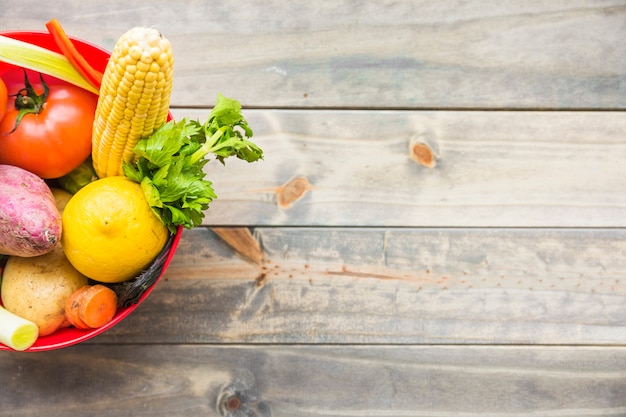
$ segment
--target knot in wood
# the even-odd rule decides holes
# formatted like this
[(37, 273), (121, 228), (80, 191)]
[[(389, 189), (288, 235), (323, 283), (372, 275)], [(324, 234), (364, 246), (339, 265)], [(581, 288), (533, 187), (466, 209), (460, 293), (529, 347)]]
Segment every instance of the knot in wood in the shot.
[(410, 138), (409, 143), (409, 158), (427, 168), (435, 168), (439, 154), (438, 146), (432, 134), (428, 133), (421, 133), (423, 134), (418, 134)]
[(237, 396), (233, 395), (225, 399), (225, 406), (226, 410), (230, 411), (234, 411), (238, 409), (241, 405), (241, 401)]
[(246, 408), (244, 404), (245, 400), (245, 394), (242, 398), (242, 393), (235, 391), (229, 392), (224, 392), (220, 398), (218, 403), (218, 407), (221, 415), (225, 417), (234, 417), (244, 415), (241, 413), (245, 414)]
[(307, 178), (303, 177), (297, 177), (276, 188), (277, 200), (279, 207), (284, 208), (288, 208), (292, 206), (294, 202), (295, 202), (302, 198), (307, 192), (313, 188)]

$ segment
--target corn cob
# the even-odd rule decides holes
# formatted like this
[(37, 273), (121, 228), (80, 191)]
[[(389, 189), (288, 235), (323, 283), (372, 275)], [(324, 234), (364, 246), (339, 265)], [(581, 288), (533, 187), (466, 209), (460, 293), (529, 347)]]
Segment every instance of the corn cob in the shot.
[(136, 157), (133, 149), (141, 138), (149, 136), (157, 129), (166, 122), (173, 83), (173, 56), (170, 42), (155, 29), (140, 27), (136, 27), (123, 34), (116, 43), (104, 72), (92, 131), (92, 158), (95, 171), (99, 178), (108, 176), (123, 175), (122, 162), (132, 163)]

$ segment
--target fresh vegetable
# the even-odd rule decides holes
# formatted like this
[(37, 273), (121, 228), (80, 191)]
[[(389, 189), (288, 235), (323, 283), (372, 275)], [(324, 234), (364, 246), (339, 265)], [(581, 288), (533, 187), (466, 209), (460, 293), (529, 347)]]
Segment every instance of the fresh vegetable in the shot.
[(111, 321), (117, 310), (117, 295), (113, 290), (101, 284), (83, 286), (73, 293), (67, 300), (65, 308), (66, 317), (71, 324), (80, 329), (97, 328), (101, 327)]
[[(119, 38), (103, 75), (93, 69), (79, 52), (56, 19), (52, 19), (46, 26), (63, 55), (59, 61), (63, 71), (69, 67), (82, 76), (82, 86), (97, 94), (89, 128), (91, 160), (86, 157), (58, 176), (39, 175), (43, 178), (54, 178), (63, 189), (53, 189), (59, 212), (63, 212), (63, 242), (45, 255), (30, 257), (9, 256), (0, 295), (8, 311), (32, 321), (40, 337), (70, 325), (83, 329), (97, 328), (109, 323), (118, 308), (133, 305), (160, 275), (170, 255), (170, 249), (180, 235), (175, 233), (183, 226), (189, 228), (200, 225), (208, 205), (216, 196), (203, 170), (210, 154), (223, 164), (226, 158), (233, 156), (251, 162), (263, 159), (263, 151), (251, 141), (252, 131), (242, 114), (240, 103), (220, 95), (206, 122), (184, 120), (166, 124), (172, 87), (173, 65), (171, 44), (154, 29), (134, 28)], [(19, 132), (31, 114), (39, 112), (37, 118), (46, 118), (52, 103), (40, 104), (51, 98), (54, 85), (66, 85), (44, 75), (50, 66), (54, 76), (72, 83), (77, 82), (58, 75), (62, 71), (49, 61), (54, 57), (53, 53), (31, 66), (16, 64), (26, 68), (24, 88), (20, 90), (16, 100), (31, 103), (40, 110), (19, 112), (10, 125), (9, 136)], [(108, 187), (103, 180), (120, 180), (133, 185), (139, 194), (127, 198), (120, 195), (106, 197), (102, 200), (81, 198), (82, 193), (98, 184)], [(89, 268), (108, 274), (101, 284), (95, 284), (71, 264), (65, 251), (77, 254), (77, 248), (106, 257), (93, 262)], [(127, 263), (142, 264), (131, 276), (118, 273)], [(71, 209), (82, 200), (90, 202), (89, 208)], [(147, 240), (150, 247), (146, 263), (141, 259)], [(42, 152), (49, 156), (70, 145), (57, 145), (53, 152)], [(20, 154), (42, 147), (29, 144)], [(127, 187), (120, 184), (114, 187), (125, 194)], [(34, 78), (32, 69), (42, 82), (30, 84)], [(135, 205), (139, 200), (145, 203), (143, 212)], [(2, 57), (4, 40), (0, 40), (0, 61)], [(59, 318), (59, 306), (62, 301), (64, 314)], [(134, 240), (120, 240), (122, 236), (135, 236)], [(18, 56), (19, 60), (28, 61), (29, 57)], [(75, 280), (61, 283), (54, 279)], [(5, 124), (0, 122), (0, 135)], [(82, 125), (72, 130), (83, 131)], [(144, 230), (132, 229), (136, 224)], [(5, 152), (0, 147), (0, 158)]]
[(60, 244), (52, 251), (44, 255), (29, 258), (14, 256), (10, 257), (5, 267), (0, 293), (4, 307), (11, 312), (35, 323), (39, 329), (39, 336), (49, 335), (60, 328), (69, 325), (65, 317), (65, 304), (68, 297), (75, 291), (88, 283), (88, 279), (74, 268), (67, 259)]
[(95, 87), (80, 74), (63, 55), (35, 45), (6, 36), (0, 34), (0, 61), (33, 71), (38, 73), (42, 73), (66, 82), (98, 95), (98, 89)]
[(6, 85), (2, 79), (0, 79), (0, 119), (1, 121), (4, 116), (5, 112), (8, 98), (8, 94)]
[(71, 40), (66, 34), (59, 21), (53, 18), (49, 21), (45, 25), (49, 32), (53, 37), (57, 46), (75, 69), (96, 88), (100, 87), (102, 80), (103, 74), (92, 67), (83, 56), (79, 53)]
[(122, 161), (131, 162), (135, 159), (134, 148), (139, 139), (149, 136), (167, 120), (173, 83), (173, 57), (170, 42), (155, 29), (140, 27), (136, 27), (126, 32), (117, 40), (104, 73), (93, 127), (92, 148), (93, 165), (99, 178), (122, 175)]
[(12, 313), (0, 306), (0, 342), (15, 350), (22, 351), (28, 349), (34, 344), (38, 337), (38, 328), (36, 324)]
[(198, 121), (184, 119), (178, 122), (171, 121), (162, 126), (150, 137), (140, 140), (134, 150), (139, 157), (136, 163), (124, 163), (124, 174), (129, 178), (140, 183), (148, 201), (154, 212), (169, 229), (173, 233), (178, 226), (190, 228), (200, 225), (210, 202), (216, 198), (211, 182), (205, 179), (204, 165), (208, 162), (206, 154), (212, 154), (222, 163), (231, 155), (252, 163), (263, 158), (263, 151), (248, 139), (254, 134), (242, 114), (240, 102), (220, 95), (206, 122), (202, 124)]
[(61, 237), (62, 223), (61, 216), (55, 204), (55, 200), (46, 183), (38, 176), (21, 168), (9, 165), (0, 165), (0, 253), (25, 257), (37, 256), (50, 252), (59, 242)]
[(89, 158), (80, 165), (69, 173), (57, 179), (57, 181), (62, 188), (72, 194), (74, 194), (84, 186), (98, 179), (92, 164), (91, 158)]
[(55, 200), (56, 207), (62, 215), (64, 209), (67, 204), (73, 195), (67, 191), (63, 189), (55, 187), (51, 187), (51, 191)]
[(0, 124), (0, 163), (18, 166), (47, 179), (61, 177), (79, 166), (91, 154), (91, 133), (97, 101), (96, 96), (78, 87), (41, 76), (38, 83), (30, 82), (28, 74), (24, 71), (24, 84), (21, 88), (17, 86), (9, 86), (11, 94), (17, 94), (14, 106), (10, 106)]

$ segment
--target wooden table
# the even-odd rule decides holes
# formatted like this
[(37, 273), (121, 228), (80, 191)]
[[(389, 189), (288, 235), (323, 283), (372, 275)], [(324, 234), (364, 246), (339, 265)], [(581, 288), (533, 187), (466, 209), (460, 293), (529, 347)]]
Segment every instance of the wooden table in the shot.
[(240, 100), (266, 160), (260, 163), (210, 163), (207, 170), (219, 197), (206, 214), (204, 227), (185, 231), (171, 266), (148, 300), (114, 329), (83, 344), (56, 351), (32, 354), (0, 353), (0, 416), (188, 416), (626, 416), (626, 3), (622, 0), (528, 1), (237, 1), (49, 1), (22, 0), (0, 10), (1, 29), (43, 29), (47, 19), (58, 17), (68, 33), (109, 49), (123, 32), (135, 25), (156, 26), (174, 45), (176, 64), (172, 111), (175, 117), (206, 118), (218, 92)]

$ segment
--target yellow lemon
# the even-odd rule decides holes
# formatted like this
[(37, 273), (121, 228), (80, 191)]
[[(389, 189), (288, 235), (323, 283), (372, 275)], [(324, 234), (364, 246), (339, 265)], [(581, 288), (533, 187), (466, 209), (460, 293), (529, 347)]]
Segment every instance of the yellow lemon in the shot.
[(121, 176), (113, 176), (97, 180), (80, 189), (68, 202), (62, 214), (62, 246), (68, 259), (76, 269), (91, 279), (106, 283), (115, 283), (125, 281), (138, 275), (156, 256), (164, 246), (168, 238), (168, 230), (151, 210), (139, 184)]

